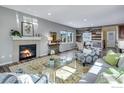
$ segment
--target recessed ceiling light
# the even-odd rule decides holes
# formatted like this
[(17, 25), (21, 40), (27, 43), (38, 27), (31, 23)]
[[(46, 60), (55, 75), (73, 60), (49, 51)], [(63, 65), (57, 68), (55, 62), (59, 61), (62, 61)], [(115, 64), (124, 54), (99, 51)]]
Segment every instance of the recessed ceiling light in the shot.
[(94, 24), (91, 24), (92, 27)]
[(84, 19), (82, 20), (86, 22), (87, 20), (88, 19)]
[(49, 13), (47, 14), (50, 16), (53, 14)]

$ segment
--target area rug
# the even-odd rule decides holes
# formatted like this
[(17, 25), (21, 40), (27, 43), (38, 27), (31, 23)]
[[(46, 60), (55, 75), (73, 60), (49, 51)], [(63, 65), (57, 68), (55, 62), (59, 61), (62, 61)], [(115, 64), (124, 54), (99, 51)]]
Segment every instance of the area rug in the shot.
[(65, 66), (57, 70), (56, 71), (56, 77), (61, 78), (59, 79), (65, 80), (74, 73), (76, 72), (76, 69), (74, 68), (72, 68), (68, 66)]
[[(56, 68), (54, 71), (54, 69), (50, 69), (44, 66), (43, 64), (47, 63), (49, 59), (49, 56), (46, 57), (41, 58), (37, 58), (33, 60), (23, 63), (20, 63), (15, 65), (9, 66), (9, 68), (11, 72), (15, 72), (19, 69), (22, 69), (24, 73), (31, 74), (40, 74), (40, 75), (44, 73), (50, 73), (51, 75), (50, 74), (50, 79), (54, 80), (52, 78), (54, 77), (54, 74), (52, 74), (56, 72)], [(78, 83), (82, 75), (84, 75), (89, 71), (90, 67), (91, 66), (86, 66), (84, 67), (78, 62), (75, 61), (71, 63), (67, 65), (65, 65), (73, 68), (75, 67), (75, 63), (77, 67), (78, 65), (78, 67), (74, 73), (70, 75), (65, 79), (63, 80), (59, 78), (55, 77), (54, 79), (55, 79), (54, 82), (57, 83)], [(55, 57), (57, 57), (56, 55)]]

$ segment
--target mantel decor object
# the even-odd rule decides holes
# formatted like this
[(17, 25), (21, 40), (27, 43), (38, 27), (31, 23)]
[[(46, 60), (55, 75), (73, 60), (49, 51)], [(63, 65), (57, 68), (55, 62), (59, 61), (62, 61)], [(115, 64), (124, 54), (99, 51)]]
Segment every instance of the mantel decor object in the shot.
[(15, 36), (22, 37), (21, 33), (19, 31), (12, 29), (11, 30), (11, 34), (10, 32), (11, 36)]

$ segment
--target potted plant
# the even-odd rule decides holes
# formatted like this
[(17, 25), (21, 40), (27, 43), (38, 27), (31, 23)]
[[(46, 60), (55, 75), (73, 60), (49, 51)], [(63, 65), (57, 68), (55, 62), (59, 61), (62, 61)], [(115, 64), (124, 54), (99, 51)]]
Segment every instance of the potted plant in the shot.
[(22, 37), (21, 33), (19, 31), (11, 29), (11, 36), (17, 36)]

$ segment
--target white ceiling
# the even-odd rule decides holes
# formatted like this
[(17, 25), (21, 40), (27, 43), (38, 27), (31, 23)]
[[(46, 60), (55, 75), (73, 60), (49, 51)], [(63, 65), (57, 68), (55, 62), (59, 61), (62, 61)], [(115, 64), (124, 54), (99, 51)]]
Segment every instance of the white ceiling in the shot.
[(72, 27), (77, 28), (90, 27), (95, 26), (110, 25), (115, 24), (119, 24), (124, 23), (124, 6), (114, 5), (96, 5), (64, 5), (29, 5), (23, 5), (7, 6), (7, 5), (3, 7), (5, 7), (9, 8), (25, 13), (29, 14), (42, 18), (55, 22), (61, 24)]

